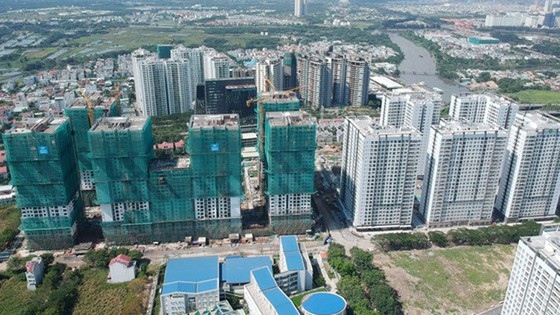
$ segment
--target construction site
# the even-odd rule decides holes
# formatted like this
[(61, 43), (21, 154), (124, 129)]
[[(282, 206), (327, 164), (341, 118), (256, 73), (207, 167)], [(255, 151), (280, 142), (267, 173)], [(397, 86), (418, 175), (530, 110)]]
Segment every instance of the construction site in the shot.
[(17, 193), (17, 205), (22, 211), (21, 228), (29, 239), (28, 247), (46, 249), (71, 247), (82, 229), (86, 213), (89, 223), (99, 221), (105, 243), (124, 244), (182, 241), (199, 237), (219, 239), (243, 232), (258, 235), (306, 233), (314, 226), (311, 196), (314, 192), (314, 174), (316, 123), (310, 115), (299, 110), (299, 101), (294, 92), (263, 92), (254, 100), (257, 125), (243, 133), (238, 114), (193, 115), (187, 127), (186, 153), (156, 154), (150, 117), (119, 117), (118, 104), (113, 100), (100, 102), (86, 98), (66, 109), (66, 118), (30, 119), (20, 123), (4, 136), (7, 159)]

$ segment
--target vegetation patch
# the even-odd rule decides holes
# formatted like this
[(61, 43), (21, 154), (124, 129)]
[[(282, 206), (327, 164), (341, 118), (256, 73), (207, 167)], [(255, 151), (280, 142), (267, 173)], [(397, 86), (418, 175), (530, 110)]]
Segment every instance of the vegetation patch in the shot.
[(0, 207), (0, 251), (4, 251), (14, 238), (19, 232), (20, 218), (20, 211), (13, 205), (4, 205)]
[(560, 91), (535, 90), (524, 90), (514, 93), (508, 95), (513, 98), (513, 99), (523, 104), (560, 104)]
[(301, 305), (304, 297), (313, 293), (320, 292), (324, 292), (328, 291), (323, 287), (320, 287), (306, 292), (302, 294), (291, 297), (290, 298), (294, 305), (299, 308)]
[(406, 313), (417, 314), (423, 313), (440, 314), (457, 314), (478, 313), (503, 300), (515, 252), (515, 245), (505, 245), (497, 244), (489, 246), (473, 246), (445, 249), (432, 249), (416, 251), (393, 252), (389, 254), (389, 262), (383, 266), (393, 287), (399, 292)]

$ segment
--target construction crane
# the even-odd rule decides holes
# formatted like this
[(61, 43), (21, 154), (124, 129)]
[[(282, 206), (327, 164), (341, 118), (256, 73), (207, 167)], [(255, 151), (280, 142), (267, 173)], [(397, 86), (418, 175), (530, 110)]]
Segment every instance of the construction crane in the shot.
[(84, 98), (85, 98), (87, 106), (88, 112), (88, 116), (90, 124), (90, 126), (92, 126), (94, 122), (94, 109), (91, 100), (91, 96), (87, 94), (85, 89), (82, 85), (78, 83), (78, 85), (80, 88), (81, 93)]

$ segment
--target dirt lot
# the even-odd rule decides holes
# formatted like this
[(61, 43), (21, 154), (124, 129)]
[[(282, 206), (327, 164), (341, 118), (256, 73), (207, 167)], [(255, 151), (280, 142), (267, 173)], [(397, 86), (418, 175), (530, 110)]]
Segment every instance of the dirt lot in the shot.
[(374, 255), (374, 262), (384, 270), (391, 286), (399, 292), (406, 314), (471, 314), (483, 311), (503, 300), (507, 286), (509, 274), (514, 258), (516, 245), (494, 245), (477, 247), (455, 247), (447, 249), (435, 249), (380, 253)]

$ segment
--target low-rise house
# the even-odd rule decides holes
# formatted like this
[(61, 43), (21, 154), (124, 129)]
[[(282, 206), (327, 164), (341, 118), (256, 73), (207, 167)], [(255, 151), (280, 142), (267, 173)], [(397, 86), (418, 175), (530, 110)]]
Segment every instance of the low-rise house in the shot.
[(120, 254), (111, 260), (109, 264), (109, 276), (108, 283), (118, 283), (127, 282), (133, 280), (136, 276), (136, 262), (129, 257), (123, 254)]
[(37, 286), (41, 284), (44, 277), (44, 265), (41, 257), (35, 257), (30, 261), (26, 262), (26, 270), (27, 290), (36, 290)]

